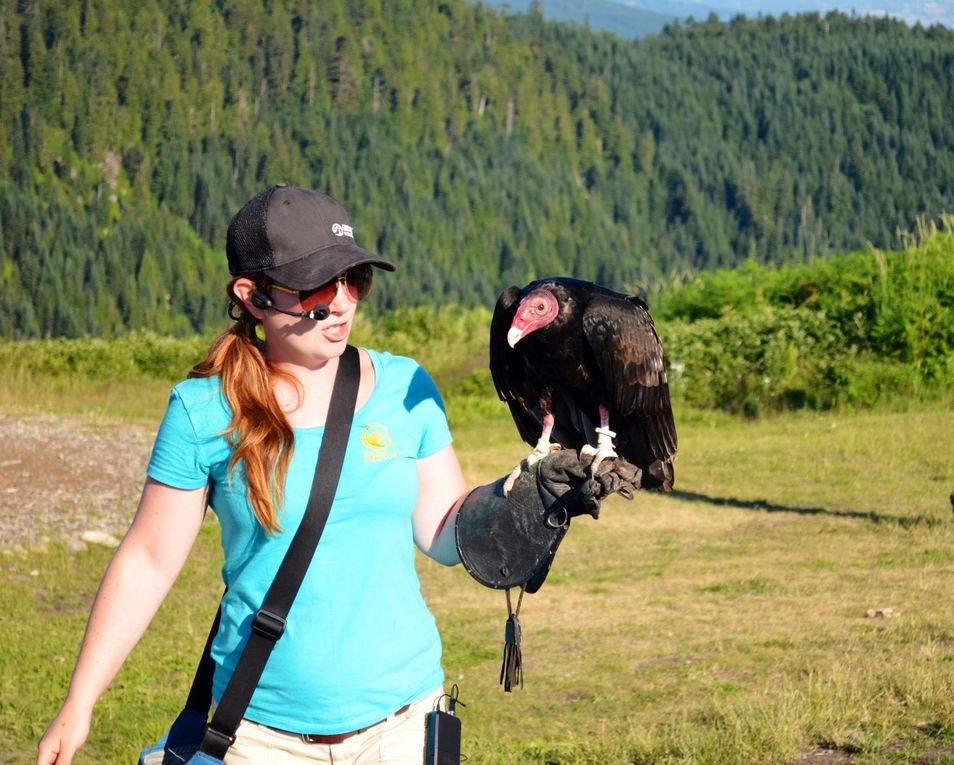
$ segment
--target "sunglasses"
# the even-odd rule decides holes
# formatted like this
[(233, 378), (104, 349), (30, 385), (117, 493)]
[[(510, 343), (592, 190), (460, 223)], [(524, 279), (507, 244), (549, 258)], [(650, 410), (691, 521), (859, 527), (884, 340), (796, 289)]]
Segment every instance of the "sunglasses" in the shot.
[(319, 305), (330, 305), (337, 297), (339, 285), (344, 287), (346, 296), (354, 302), (365, 299), (369, 293), (371, 288), (373, 271), (369, 264), (362, 264), (353, 267), (324, 284), (316, 288), (308, 290), (295, 290), (273, 283), (271, 288), (297, 296), (301, 309), (307, 312), (314, 309)]

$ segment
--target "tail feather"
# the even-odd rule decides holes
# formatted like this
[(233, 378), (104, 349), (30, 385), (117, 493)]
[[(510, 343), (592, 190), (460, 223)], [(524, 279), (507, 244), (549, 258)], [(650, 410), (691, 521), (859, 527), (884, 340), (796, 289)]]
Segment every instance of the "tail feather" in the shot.
[(642, 488), (647, 489), (654, 489), (666, 493), (671, 492), (674, 484), (674, 469), (672, 463), (668, 461), (658, 460), (650, 465), (648, 469), (643, 472), (642, 484)]

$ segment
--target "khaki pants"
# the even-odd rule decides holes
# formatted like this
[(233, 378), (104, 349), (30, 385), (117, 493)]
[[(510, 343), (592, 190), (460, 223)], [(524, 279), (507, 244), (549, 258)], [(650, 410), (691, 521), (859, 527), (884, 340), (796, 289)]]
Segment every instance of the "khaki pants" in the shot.
[(236, 732), (236, 739), (225, 759), (225, 765), (297, 765), (304, 763), (327, 765), (422, 765), (424, 761), (425, 729), (425, 715), (432, 710), (443, 693), (441, 688), (411, 704), (408, 710), (340, 743), (330, 744), (305, 743), (297, 735), (284, 733), (244, 719)]

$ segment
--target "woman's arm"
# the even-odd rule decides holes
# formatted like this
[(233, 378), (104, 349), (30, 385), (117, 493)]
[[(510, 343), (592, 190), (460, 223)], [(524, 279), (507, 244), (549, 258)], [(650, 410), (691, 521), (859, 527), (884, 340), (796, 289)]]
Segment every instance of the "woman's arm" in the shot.
[(94, 704), (108, 686), (156, 613), (184, 564), (200, 529), (205, 510), (206, 489), (181, 490), (147, 479), (135, 518), (107, 569), (93, 604), (86, 631), (64, 704), (40, 741), (36, 765), (70, 765), (76, 750), (86, 741)]
[(452, 445), (448, 446), (435, 454), (418, 460), (419, 496), (413, 515), (414, 534), (416, 543), (425, 554), (444, 565), (452, 565), (460, 562), (455, 539), (455, 518), (460, 502), (467, 496), (468, 488)]

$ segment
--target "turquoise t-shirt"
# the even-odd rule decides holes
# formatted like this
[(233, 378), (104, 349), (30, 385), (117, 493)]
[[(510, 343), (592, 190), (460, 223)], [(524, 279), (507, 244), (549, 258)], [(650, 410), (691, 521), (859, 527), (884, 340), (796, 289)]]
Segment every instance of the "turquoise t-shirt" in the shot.
[[(371, 725), (442, 684), (441, 644), (434, 620), (424, 602), (415, 568), (411, 515), (419, 493), (416, 460), (436, 453), (452, 443), (443, 404), (432, 378), (414, 360), (368, 350), (376, 374), (372, 396), (355, 414), (336, 498), (313, 560), (289, 614), (287, 628), (274, 649), (246, 713), (247, 719), (286, 730), (330, 735)], [(147, 474), (156, 481), (187, 490), (211, 484), (210, 504), (219, 518), (225, 559), (222, 574), (228, 590), (223, 602), (221, 625), (211, 651), (216, 665), (212, 695), (220, 699), (249, 635), (252, 617), (262, 603), (305, 510), (324, 427), (295, 429), (295, 450), (289, 469), (284, 507), (279, 512), (282, 533), (270, 538), (261, 529), (248, 502), (240, 464), (227, 476), (232, 448), (223, 434), (230, 421), (230, 409), (220, 390), (219, 377), (189, 379), (175, 386), (153, 450)]]

